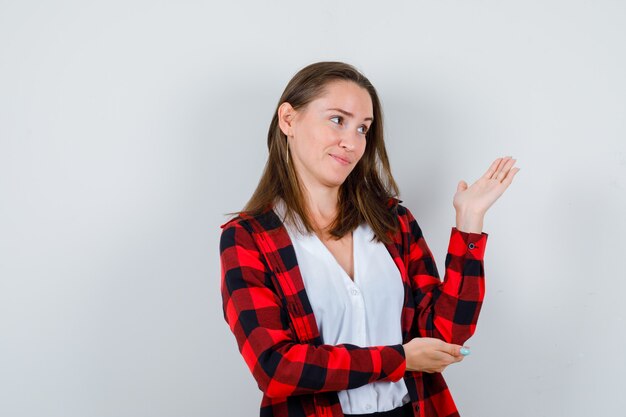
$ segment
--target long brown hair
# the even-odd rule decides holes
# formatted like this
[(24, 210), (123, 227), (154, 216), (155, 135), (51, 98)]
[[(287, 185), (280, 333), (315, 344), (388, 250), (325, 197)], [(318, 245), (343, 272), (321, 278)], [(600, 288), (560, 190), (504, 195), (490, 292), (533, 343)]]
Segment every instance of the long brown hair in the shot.
[(390, 241), (387, 233), (397, 229), (396, 219), (388, 205), (390, 198), (398, 198), (399, 189), (392, 175), (384, 143), (382, 110), (377, 93), (370, 81), (353, 66), (342, 62), (329, 61), (310, 64), (297, 72), (287, 85), (279, 100), (269, 128), (267, 140), (269, 155), (258, 185), (252, 196), (243, 209), (238, 213), (253, 216), (272, 208), (276, 197), (282, 198), (286, 206), (286, 218), (293, 221), (295, 212), (299, 216), (307, 232), (314, 231), (307, 212), (302, 186), (298, 180), (288, 149), (287, 138), (278, 125), (278, 107), (286, 101), (296, 110), (301, 109), (324, 93), (324, 89), (329, 82), (337, 80), (349, 80), (367, 90), (372, 100), (373, 112), (373, 120), (366, 134), (366, 148), (362, 157), (339, 189), (337, 216), (329, 227), (331, 236), (339, 239), (365, 221), (370, 225), (378, 240), (386, 243)]

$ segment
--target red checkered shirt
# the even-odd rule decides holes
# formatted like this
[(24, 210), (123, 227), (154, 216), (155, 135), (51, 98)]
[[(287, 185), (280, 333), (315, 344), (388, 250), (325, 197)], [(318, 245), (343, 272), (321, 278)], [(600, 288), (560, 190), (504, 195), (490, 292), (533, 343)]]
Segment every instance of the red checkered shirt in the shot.
[[(220, 240), (221, 286), (224, 317), (236, 339), (239, 350), (263, 394), (260, 406), (260, 417), (343, 417), (337, 391), (356, 388), (375, 381), (397, 381), (404, 378), (416, 417), (453, 417), (459, 414), (442, 374), (406, 370), (405, 354), (402, 344), (364, 347), (349, 344), (329, 345), (323, 343), (299, 270), (295, 252), (285, 227), (276, 213), (269, 209), (257, 216), (240, 215), (224, 224)], [(484, 253), (488, 234), (463, 232), (452, 228), (445, 264), (444, 281), (440, 280), (435, 261), (418, 224), (409, 210), (393, 197), (388, 204), (399, 220), (399, 231), (388, 234), (394, 241), (385, 245), (401, 273), (405, 295), (401, 318), (402, 339), (405, 344), (415, 337), (431, 337), (462, 345), (474, 332), (484, 296)]]

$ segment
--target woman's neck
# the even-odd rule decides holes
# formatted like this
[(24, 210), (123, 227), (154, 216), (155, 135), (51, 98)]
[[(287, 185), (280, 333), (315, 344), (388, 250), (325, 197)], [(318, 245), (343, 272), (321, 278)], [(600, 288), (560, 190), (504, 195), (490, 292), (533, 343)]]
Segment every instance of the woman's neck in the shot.
[(338, 187), (332, 188), (321, 186), (319, 187), (305, 187), (305, 202), (307, 210), (314, 227), (324, 230), (330, 225), (337, 215), (338, 209)]

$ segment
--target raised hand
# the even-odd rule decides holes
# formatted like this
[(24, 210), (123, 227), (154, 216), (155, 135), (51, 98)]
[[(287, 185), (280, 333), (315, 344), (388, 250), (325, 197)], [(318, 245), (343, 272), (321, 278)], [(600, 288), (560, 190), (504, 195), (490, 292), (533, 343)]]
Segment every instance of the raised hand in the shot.
[(491, 165), (484, 175), (475, 182), (469, 188), (465, 181), (460, 181), (453, 199), (453, 205), (457, 212), (457, 216), (461, 214), (465, 215), (479, 216), (483, 216), (491, 205), (501, 196), (511, 183), (519, 168), (512, 168), (516, 160), (509, 156), (502, 158), (497, 158)]

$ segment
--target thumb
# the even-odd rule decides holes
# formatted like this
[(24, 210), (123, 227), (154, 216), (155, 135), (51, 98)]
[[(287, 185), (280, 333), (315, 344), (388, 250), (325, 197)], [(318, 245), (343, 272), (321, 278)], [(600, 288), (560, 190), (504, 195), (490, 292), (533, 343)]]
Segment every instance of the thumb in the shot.
[(459, 191), (463, 191), (467, 189), (468, 187), (467, 183), (465, 181), (461, 180), (458, 184), (457, 188), (457, 192)]
[(469, 346), (464, 346), (453, 344), (449, 344), (448, 346), (447, 353), (460, 359), (470, 354), (470, 350)]
[(455, 344), (445, 343), (445, 345), (443, 345), (441, 350), (449, 355), (457, 357), (457, 356), (461, 356), (461, 350), (462, 346)]

